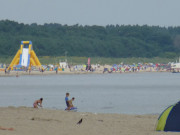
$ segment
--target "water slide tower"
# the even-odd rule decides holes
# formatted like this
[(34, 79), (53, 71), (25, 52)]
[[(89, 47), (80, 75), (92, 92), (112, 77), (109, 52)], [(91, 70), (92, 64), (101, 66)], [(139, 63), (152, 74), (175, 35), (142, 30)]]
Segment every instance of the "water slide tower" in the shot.
[(41, 67), (41, 64), (33, 49), (32, 44), (32, 42), (30, 41), (21, 41), (20, 49), (18, 51), (12, 61), (9, 67), (7, 67), (13, 69), (14, 66), (19, 66), (29, 68), (32, 66), (36, 66)]

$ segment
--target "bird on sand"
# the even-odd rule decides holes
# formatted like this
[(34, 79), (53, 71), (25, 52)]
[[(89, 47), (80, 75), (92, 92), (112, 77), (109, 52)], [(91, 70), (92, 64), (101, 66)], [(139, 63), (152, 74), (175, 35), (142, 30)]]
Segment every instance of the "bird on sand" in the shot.
[(78, 121), (80, 122), (77, 122), (77, 124), (81, 124), (83, 119), (82, 118)]

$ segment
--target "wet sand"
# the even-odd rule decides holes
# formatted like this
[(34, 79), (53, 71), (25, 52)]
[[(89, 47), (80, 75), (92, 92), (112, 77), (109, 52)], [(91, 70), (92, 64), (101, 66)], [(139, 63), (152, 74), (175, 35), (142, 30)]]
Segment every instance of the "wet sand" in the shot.
[[(100, 114), (76, 112), (69, 112), (61, 110), (38, 109), (23, 107), (0, 107), (0, 127), (13, 128), (15, 129), (13, 131), (5, 130), (0, 130), (0, 135), (51, 135), (49, 134), (56, 135), (71, 135), (69, 134), (78, 135), (180, 135), (176, 132), (155, 132), (155, 128), (158, 116), (159, 115), (137, 115), (115, 114)], [(77, 122), (82, 118), (82, 123), (77, 125)]]

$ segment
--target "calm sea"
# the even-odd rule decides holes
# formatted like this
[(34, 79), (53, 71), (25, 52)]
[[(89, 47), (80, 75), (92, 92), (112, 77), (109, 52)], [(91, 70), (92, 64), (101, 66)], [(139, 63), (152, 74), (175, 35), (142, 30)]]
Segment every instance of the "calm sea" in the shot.
[(25, 106), (32, 107), (34, 100), (44, 97), (43, 106), (45, 108), (65, 110), (65, 102), (64, 100), (66, 91), (70, 93), (70, 98), (75, 97), (74, 106), (77, 106), (79, 112), (107, 113), (139, 114), (160, 114), (166, 107), (179, 101), (180, 99), (180, 74), (176, 73), (130, 73), (122, 74), (119, 73), (115, 74), (90, 74), (68, 75), (58, 75), (36, 76), (35, 75), (15, 77), (0, 77), (0, 106), (6, 107), (9, 106)]

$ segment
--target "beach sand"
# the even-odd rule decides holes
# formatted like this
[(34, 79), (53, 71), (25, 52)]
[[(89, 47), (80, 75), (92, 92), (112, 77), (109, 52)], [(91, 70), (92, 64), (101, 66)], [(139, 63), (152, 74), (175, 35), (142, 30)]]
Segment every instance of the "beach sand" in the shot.
[[(88, 72), (86, 71), (71, 71), (68, 69), (63, 70), (65, 71), (58, 71), (58, 73), (55, 72), (57, 71), (46, 71), (42, 73), (43, 72), (37, 71), (31, 71), (30, 74), (28, 70), (27, 72), (25, 71), (11, 71), (8, 75), (8, 72), (6, 75), (4, 71), (0, 71), (0, 77), (9, 77), (19, 75), (17, 76), (26, 75), (57, 75), (70, 74), (68, 75), (73, 74), (103, 74), (103, 69), (105, 69), (101, 67), (100, 69), (93, 72), (89, 71)], [(159, 71), (153, 70), (155, 69), (151, 70), (150, 69), (149, 67), (147, 70), (141, 70), (137, 72), (121, 72), (122, 74), (125, 73), (135, 73), (150, 72), (168, 72), (170, 71), (163, 70)], [(115, 73), (120, 74), (120, 71), (113, 71), (112, 74)], [(109, 68), (111, 66), (105, 66)], [(104, 74), (108, 74), (106, 71)]]
[[(69, 112), (61, 110), (37, 109), (26, 107), (0, 107), (0, 127), (4, 127), (9, 128), (11, 127), (15, 129), (13, 131), (5, 130), (0, 130), (0, 135), (72, 135), (70, 134), (77, 135), (180, 135), (176, 132), (159, 132), (155, 131), (156, 122), (157, 122), (158, 115), (138, 115), (116, 114), (98, 114), (83, 112), (85, 113), (79, 112)], [(81, 124), (78, 125), (77, 123), (81, 118), (83, 119)]]
[(4, 77), (8, 77), (15, 76), (18, 74), (18, 76), (24, 75), (57, 75), (70, 74), (102, 74), (103, 72), (103, 71), (89, 72), (91, 71), (86, 72), (88, 71), (72, 71), (67, 70), (63, 71), (58, 71), (58, 73), (56, 74), (56, 71), (46, 71), (42, 73), (43, 72), (35, 71), (31, 71), (30, 73), (25, 71), (12, 71), (9, 73), (5, 74), (4, 71), (0, 71), (0, 76)]

